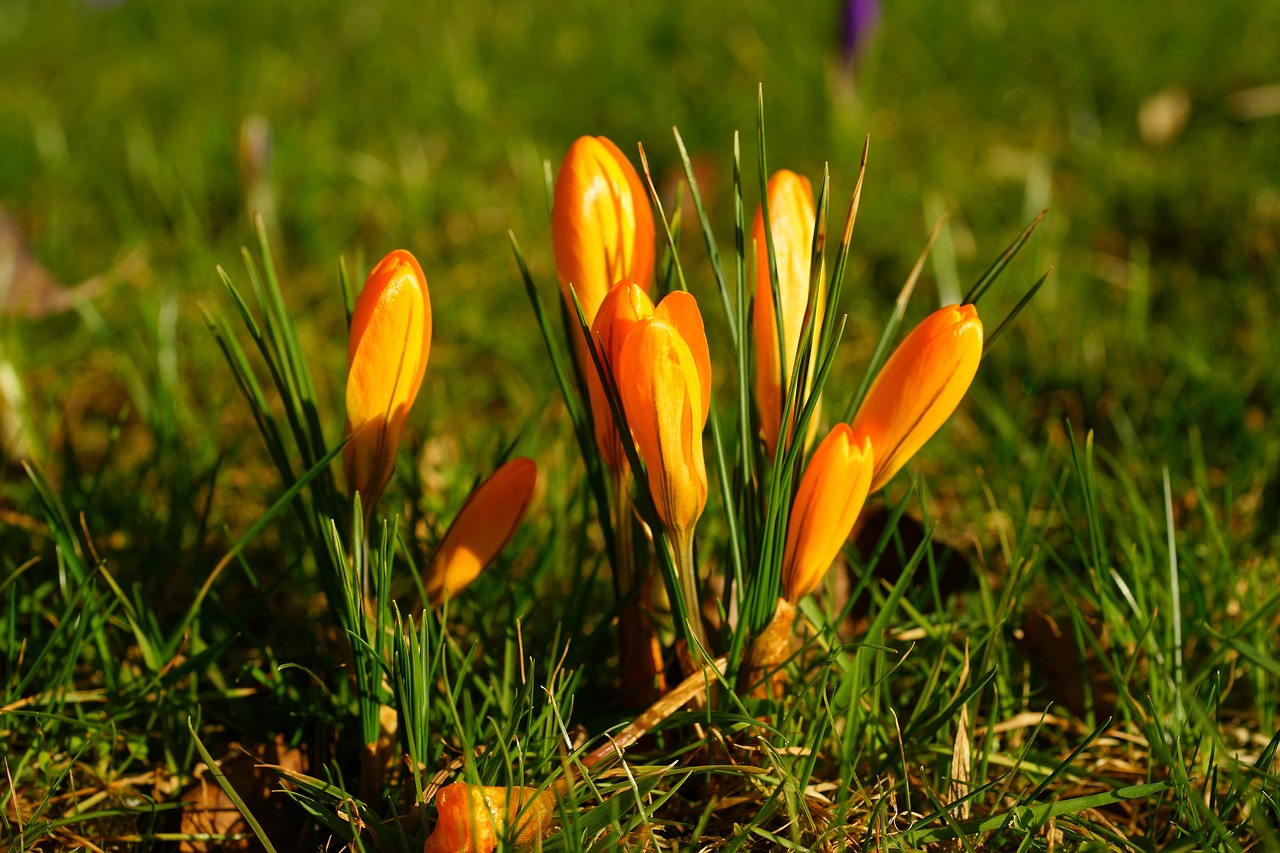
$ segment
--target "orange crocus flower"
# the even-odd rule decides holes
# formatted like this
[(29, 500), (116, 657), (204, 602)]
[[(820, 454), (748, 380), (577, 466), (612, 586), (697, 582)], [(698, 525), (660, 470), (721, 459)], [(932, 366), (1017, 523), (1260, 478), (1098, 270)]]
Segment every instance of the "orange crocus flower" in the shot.
[(850, 534), (868, 494), (873, 470), (873, 447), (870, 438), (856, 437), (849, 425), (840, 422), (815, 450), (802, 478), (791, 509), (784, 555), (782, 575), (784, 598), (794, 603), (816, 588)]
[(416, 259), (406, 250), (396, 250), (387, 255), (370, 273), (356, 303), (351, 322), (348, 357), (349, 365), (346, 393), (346, 434), (350, 439), (344, 448), (344, 466), (348, 487), (353, 495), (358, 491), (367, 517), (372, 517), (374, 506), (392, 476), (405, 420), (422, 383), (428, 359), (432, 332), (432, 315), (426, 279)]
[[(776, 454), (787, 387), (796, 362), (805, 311), (809, 300), (812, 247), (816, 216), (810, 181), (788, 170), (779, 170), (768, 182), (769, 213), (778, 273), (778, 287), (781, 304), (784, 361), (780, 361), (778, 338), (762, 205), (758, 207), (753, 230), (756, 253), (756, 282), (753, 313), (756, 365), (756, 395), (766, 447), (771, 458)], [(824, 278), (820, 271), (815, 298), (815, 343), (823, 318)], [(806, 378), (811, 380), (816, 366), (816, 359), (810, 359)]]
[[(583, 136), (575, 141), (566, 155), (555, 184), (552, 218), (552, 234), (557, 273), (565, 303), (572, 309), (571, 288), (576, 293), (589, 326), (607, 292), (618, 280), (627, 279), (649, 290), (654, 268), (654, 224), (648, 197), (636, 171), (619, 149), (608, 138)], [(578, 366), (587, 375), (594, 369), (579, 329), (572, 334)]]
[(936, 311), (919, 324), (899, 345), (877, 376), (852, 422), (853, 433), (867, 436), (875, 449), (875, 471), (871, 485), (871, 492), (879, 491), (937, 430), (956, 408), (975, 376), (982, 355), (983, 327), (973, 304), (947, 306)]
[(446, 533), (424, 575), (425, 592), (433, 605), (441, 603), (446, 596), (455, 596), (475, 579), (508, 543), (522, 522), (532, 499), (537, 479), (537, 470), (533, 459), (519, 457), (504, 464), (472, 492)]
[[(636, 283), (625, 280), (617, 283), (602, 300), (591, 327), (598, 348), (607, 366), (611, 368), (617, 365), (623, 343), (630, 331), (642, 320), (653, 316), (655, 308), (647, 293)], [(598, 372), (593, 366), (586, 371), (597, 444), (606, 463), (616, 475), (628, 470), (627, 456), (619, 440), (612, 412)]]
[(685, 292), (672, 292), (656, 307), (653, 316), (638, 321), (623, 341), (614, 370), (624, 410), (640, 456), (647, 467), (650, 489), (659, 515), (675, 540), (686, 541), (703, 510), (708, 493), (701, 434), (709, 414), (711, 373), (709, 352), (702, 320), (695, 298)]
[(521, 846), (533, 843), (550, 829), (556, 806), (552, 790), (541, 791), (531, 787), (508, 788), (459, 782), (441, 788), (435, 797), (439, 820), (424, 845), (424, 853), (490, 853), (496, 849), (500, 837), (505, 834), (511, 820), (518, 820), (519, 829), (514, 841)]

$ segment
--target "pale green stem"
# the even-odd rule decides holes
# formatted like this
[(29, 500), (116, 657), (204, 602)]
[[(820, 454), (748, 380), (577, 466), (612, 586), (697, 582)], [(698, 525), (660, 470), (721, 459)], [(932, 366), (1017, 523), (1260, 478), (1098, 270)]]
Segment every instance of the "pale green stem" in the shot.
[(712, 654), (703, 622), (697, 583), (697, 572), (693, 554), (693, 531), (691, 529), (680, 534), (676, 542), (677, 573), (679, 578), (686, 617), (690, 634), (702, 650), (700, 654), (689, 648), (690, 659), (696, 660), (702, 655), (708, 656)]

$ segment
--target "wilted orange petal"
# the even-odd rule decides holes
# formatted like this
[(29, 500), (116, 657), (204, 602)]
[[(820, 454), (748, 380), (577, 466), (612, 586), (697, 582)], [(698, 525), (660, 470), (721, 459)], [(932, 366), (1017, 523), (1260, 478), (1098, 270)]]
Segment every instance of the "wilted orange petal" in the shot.
[(983, 328), (974, 305), (949, 305), (933, 313), (918, 325), (900, 344), (877, 376), (852, 423), (854, 433), (869, 437), (875, 449), (875, 472), (871, 486), (873, 492), (881, 489), (937, 430), (957, 407), (975, 376), (982, 354)]
[(640, 322), (623, 343), (616, 372), (622, 403), (639, 452), (646, 466), (650, 487), (659, 515), (677, 539), (692, 529), (706, 504), (707, 486), (701, 435), (702, 416), (698, 369), (690, 349), (673, 325), (656, 317)]
[(438, 604), (447, 596), (454, 596), (471, 583), (505, 546), (520, 525), (530, 504), (536, 483), (536, 466), (532, 459), (521, 457), (507, 462), (475, 489), (461, 509), (443, 539), (424, 576), (424, 587), (431, 604)]
[(550, 790), (539, 793), (535, 787), (512, 788), (479, 786), (460, 782), (441, 788), (435, 797), (439, 820), (424, 845), (424, 853), (490, 853), (496, 849), (499, 838), (504, 835), (511, 820), (519, 820), (519, 828), (515, 842), (521, 845), (532, 843), (550, 829), (555, 810), (555, 798)]
[[(771, 457), (776, 453), (786, 390), (797, 356), (805, 311), (809, 298), (812, 245), (816, 216), (810, 183), (807, 179), (787, 170), (779, 170), (770, 180), (768, 186), (769, 213), (778, 273), (785, 360), (780, 363), (778, 339), (762, 206), (758, 207), (753, 229), (756, 251), (756, 281), (753, 316), (756, 363), (756, 394), (766, 446)], [(825, 285), (820, 274), (815, 301), (815, 336), (822, 323)], [(812, 378), (817, 360), (810, 360), (807, 377)]]
[(393, 473), (403, 423), (421, 385), (429, 354), (432, 329), (431, 309), (425, 276), (413, 255), (402, 249), (389, 253), (371, 272), (353, 311), (349, 341), (349, 368), (346, 393), (347, 433), (351, 438), (343, 452), (349, 490), (360, 492), (366, 509), (370, 511)]
[(817, 586), (847, 539), (868, 495), (873, 469), (873, 447), (870, 439), (863, 437), (860, 441), (848, 425), (842, 423), (837, 425), (816, 449), (802, 478), (790, 513), (783, 565), (783, 594), (788, 601), (797, 602)]

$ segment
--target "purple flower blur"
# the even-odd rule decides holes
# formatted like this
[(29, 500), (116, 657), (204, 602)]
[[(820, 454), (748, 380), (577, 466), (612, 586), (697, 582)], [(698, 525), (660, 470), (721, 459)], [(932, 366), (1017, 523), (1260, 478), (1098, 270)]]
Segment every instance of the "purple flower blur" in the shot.
[(853, 64), (858, 60), (867, 41), (878, 23), (880, 15), (880, 6), (878, 0), (842, 0), (841, 36), (844, 59), (847, 64)]

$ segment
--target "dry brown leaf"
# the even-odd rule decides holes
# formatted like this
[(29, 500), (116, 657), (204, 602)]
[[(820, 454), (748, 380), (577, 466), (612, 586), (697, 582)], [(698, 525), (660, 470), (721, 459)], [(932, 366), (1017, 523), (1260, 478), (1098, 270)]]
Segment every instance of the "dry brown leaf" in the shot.
[[(968, 795), (971, 772), (971, 754), (967, 705), (961, 705), (958, 720), (950, 772), (950, 784), (947, 799), (949, 803), (955, 803)], [(971, 802), (965, 801), (960, 806), (959, 811), (954, 815), (960, 820), (968, 820), (971, 815)]]
[(1093, 642), (1086, 641), (1086, 647), (1082, 658), (1069, 618), (1062, 624), (1045, 610), (1031, 607), (1026, 610), (1024, 625), (1025, 641), (1032, 660), (1043, 675), (1053, 698), (1067, 707), (1078, 717), (1084, 717), (1086, 712), (1086, 698), (1091, 697), (1093, 711), (1100, 716), (1109, 716), (1114, 712), (1119, 697), (1116, 686), (1105, 666), (1098, 658), (1097, 650), (1110, 651), (1112, 642), (1106, 627), (1095, 614), (1084, 613), (1084, 627), (1094, 638)]
[[(274, 764), (295, 772), (303, 772), (305, 764), (303, 752), (286, 747), (282, 738), (278, 736), (275, 742), (265, 745), (252, 755), (235, 743), (218, 764), (230, 784), (261, 824), (269, 837), (276, 838), (297, 830), (292, 825), (296, 814), (282, 802), (268, 801), (273, 789), (281, 783), (278, 776), (263, 764)], [(201, 763), (196, 770), (196, 782), (183, 793), (180, 799), (183, 803), (180, 832), (191, 835), (243, 836), (235, 840), (204, 841), (184, 840), (179, 845), (180, 853), (204, 853), (217, 850), (258, 850), (259, 843), (250, 831), (248, 824), (205, 766)]]
[[(953, 539), (936, 530), (931, 542), (938, 571), (939, 591), (943, 597), (951, 596), (972, 584), (974, 575), (967, 553), (972, 551), (971, 543)], [(899, 518), (896, 533), (902, 544), (901, 550), (892, 541), (874, 566), (872, 583), (896, 584), (909, 560), (924, 541), (926, 530), (919, 519), (908, 513)], [(855, 549), (864, 562), (872, 556), (891, 519), (891, 514), (885, 506), (881, 505), (864, 509), (851, 535)], [(836, 575), (836, 605), (842, 608), (859, 581), (853, 566), (844, 565), (843, 577)], [(871, 597), (865, 589), (850, 609), (853, 632), (857, 634), (865, 630), (871, 604)], [(927, 567), (917, 567), (913, 583), (918, 586), (927, 582)]]

